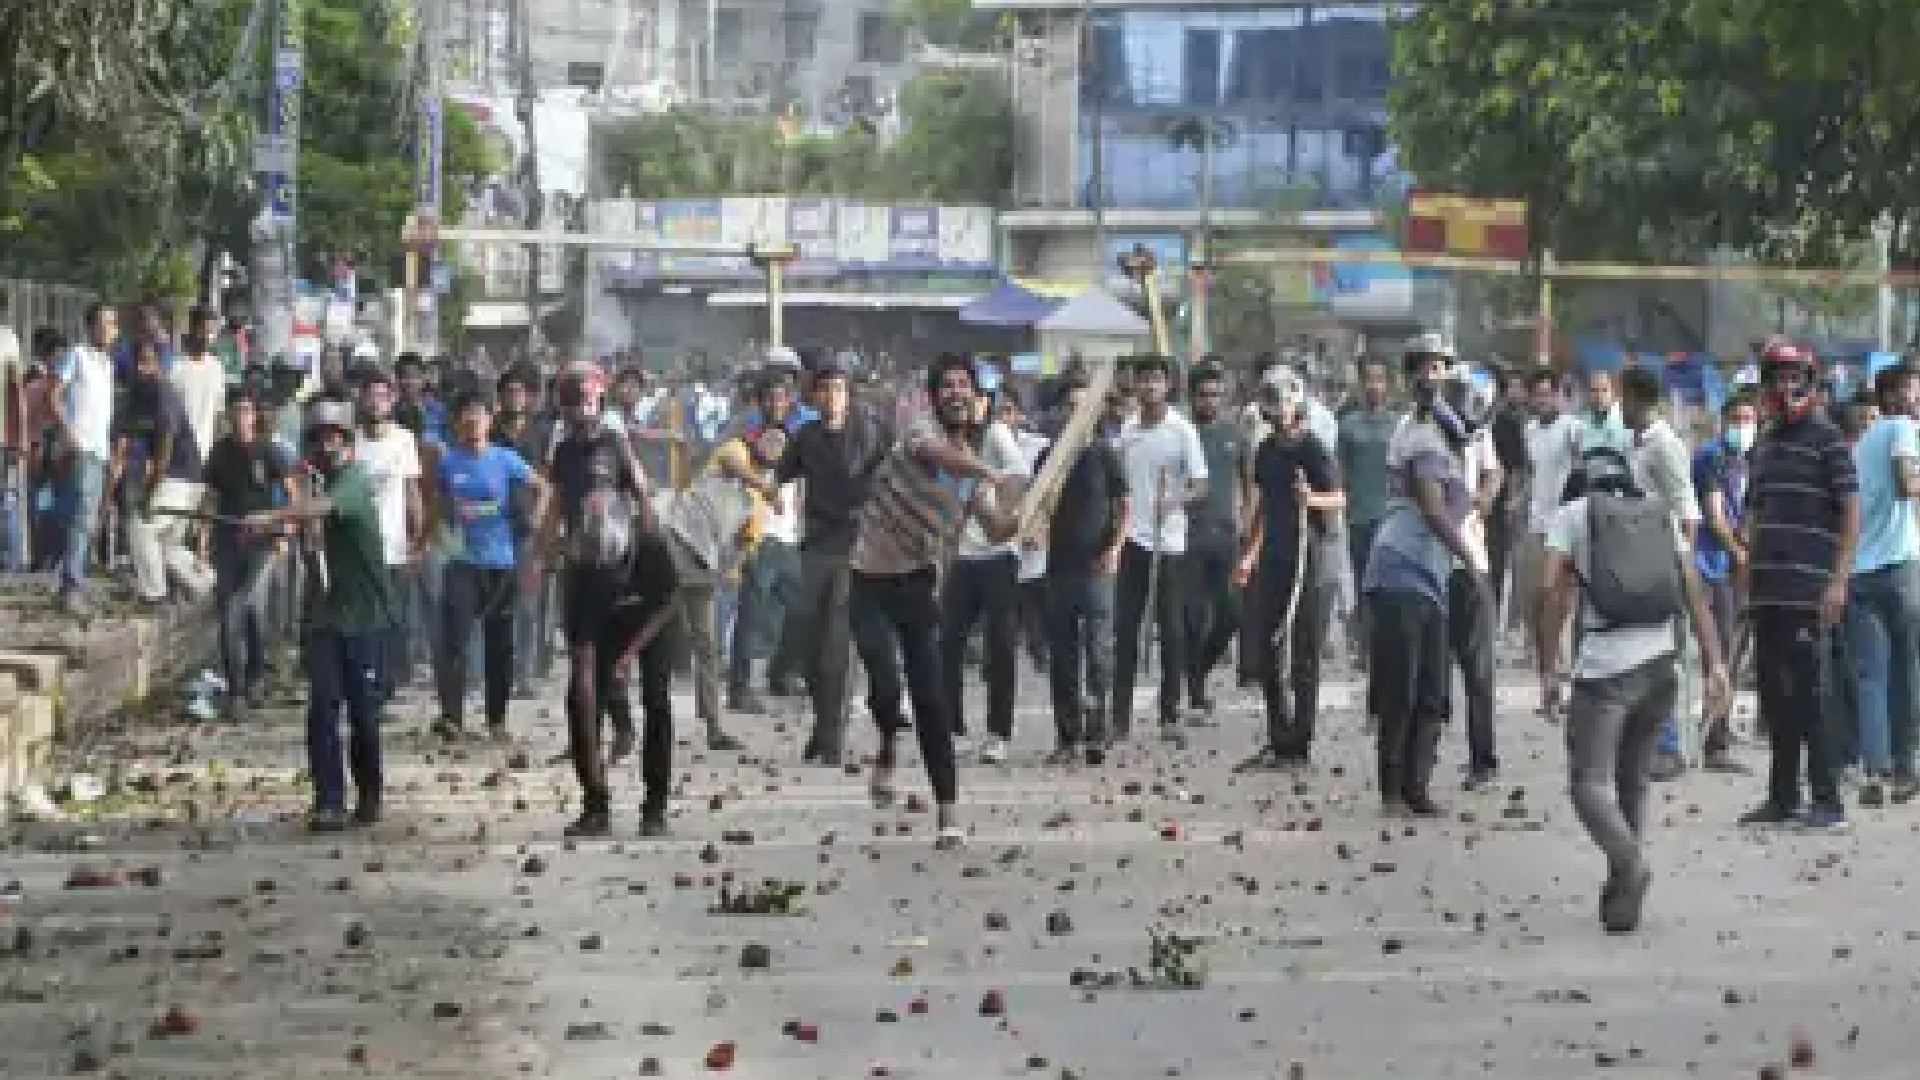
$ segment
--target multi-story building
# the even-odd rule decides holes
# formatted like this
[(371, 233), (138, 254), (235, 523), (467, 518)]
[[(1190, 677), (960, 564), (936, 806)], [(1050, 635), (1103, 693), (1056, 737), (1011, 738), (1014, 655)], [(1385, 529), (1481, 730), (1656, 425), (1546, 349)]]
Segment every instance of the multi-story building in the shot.
[(909, 37), (890, 0), (444, 0), (449, 10), (449, 41), (455, 71), (474, 85), (497, 94), (516, 82), (513, 61), (522, 3), (532, 56), (533, 82), (540, 89), (574, 86), (609, 90), (616, 99), (638, 100), (647, 95), (750, 109), (795, 108), (803, 118), (831, 123), (884, 110), (910, 72)]
[[(1215, 235), (1269, 225), (1277, 210), (1297, 212), (1298, 227), (1360, 242), (1379, 227), (1375, 206), (1401, 191), (1385, 138), (1390, 46), (1387, 3), (1321, 4), (1272, 0), (975, 0), (976, 8), (1015, 16), (1023, 34), (1008, 69), (1027, 121), (1015, 207), (1004, 222), (1015, 271), (1084, 278), (1105, 268), (1118, 250), (1146, 242), (1165, 262), (1183, 262), (1203, 224)], [(1093, 240), (1099, 231), (1106, 233), (1106, 251)]]

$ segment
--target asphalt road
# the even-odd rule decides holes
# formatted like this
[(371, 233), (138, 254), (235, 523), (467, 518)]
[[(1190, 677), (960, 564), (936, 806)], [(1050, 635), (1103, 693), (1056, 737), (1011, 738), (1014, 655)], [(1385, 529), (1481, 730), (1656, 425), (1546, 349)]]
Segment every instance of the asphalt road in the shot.
[[(1693, 775), (1662, 790), (1648, 922), (1638, 935), (1609, 939), (1594, 921), (1600, 861), (1580, 836), (1564, 794), (1558, 731), (1531, 716), (1532, 688), (1504, 669), (1501, 788), (1458, 792), (1459, 731), (1446, 738), (1447, 818), (1416, 825), (1379, 818), (1351, 677), (1327, 688), (1326, 736), (1314, 772), (1299, 776), (1231, 776), (1254, 739), (1252, 702), (1230, 694), (1212, 727), (1189, 728), (1185, 747), (1142, 742), (1101, 770), (1040, 767), (1052, 737), (1038, 679), (1027, 672), (1014, 764), (963, 771), (969, 844), (958, 853), (933, 851), (931, 815), (914, 803), (881, 813), (866, 805), (864, 775), (797, 767), (798, 717), (736, 719), (755, 756), (709, 755), (683, 743), (673, 840), (639, 842), (630, 791), (613, 841), (572, 846), (557, 839), (572, 794), (570, 776), (546, 762), (560, 747), (558, 699), (515, 703), (521, 746), (444, 749), (405, 731), (425, 719), (416, 703), (395, 720), (392, 818), (371, 833), (309, 839), (298, 828), (300, 732), (291, 710), (246, 730), (155, 728), (120, 744), (129, 769), (97, 823), (33, 828), (0, 855), (0, 1076), (13, 1080), (87, 1072), (146, 1080), (308, 1077), (748, 1077), (1419, 1078), (1754, 1077), (1771, 1064), (1794, 1076), (1911, 1079), (1920, 925), (1903, 885), (1915, 866), (1912, 813), (1861, 812), (1850, 835), (1753, 834), (1731, 824), (1758, 792), (1759, 778)], [(796, 892), (791, 914), (715, 915), (722, 884), (765, 886)], [(1150, 943), (1161, 932), (1193, 946), (1184, 964), (1155, 964)]]

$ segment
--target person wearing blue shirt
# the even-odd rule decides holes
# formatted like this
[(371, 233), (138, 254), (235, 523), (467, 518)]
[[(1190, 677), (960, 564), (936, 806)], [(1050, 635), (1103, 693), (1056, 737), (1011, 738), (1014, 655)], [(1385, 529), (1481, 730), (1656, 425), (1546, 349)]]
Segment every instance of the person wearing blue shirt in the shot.
[(514, 662), (513, 626), (519, 588), (518, 571), (533, 558), (533, 552), (520, 552), (508, 507), (517, 487), (531, 489), (530, 520), (543, 520), (548, 488), (516, 450), (490, 443), (492, 414), (489, 403), (479, 392), (469, 392), (454, 402), (455, 439), (438, 454), (431, 479), (445, 565), (441, 594), (442, 652), (437, 679), (441, 715), (434, 730), (448, 740), (462, 737), (468, 644), (476, 620), (482, 629), (484, 696), (488, 732), (495, 741), (504, 741)]
[(1920, 440), (1911, 412), (1920, 399), (1920, 370), (1903, 364), (1882, 370), (1874, 380), (1881, 413), (1854, 446), (1853, 456), (1859, 484), (1860, 524), (1845, 621), (1856, 677), (1859, 761), (1866, 776), (1858, 794), (1863, 806), (1884, 805), (1887, 794), (1884, 784), (1891, 780), (1895, 801), (1907, 802), (1920, 792), (1914, 777), (1916, 710), (1920, 708), (1920, 583), (1920, 525), (1916, 524), (1914, 498), (1920, 495)]
[[(1759, 423), (1758, 403), (1752, 392), (1738, 391), (1722, 406), (1722, 432), (1698, 451), (1693, 459), (1692, 476), (1696, 499), (1703, 513), (1695, 532), (1693, 547), (1696, 569), (1705, 588), (1715, 624), (1721, 634), (1721, 655), (1734, 658), (1740, 603), (1735, 581), (1747, 558), (1744, 536), (1749, 463), (1747, 458), (1757, 438)], [(1710, 771), (1745, 772), (1732, 756), (1729, 717), (1709, 717), (1703, 750), (1703, 766)]]

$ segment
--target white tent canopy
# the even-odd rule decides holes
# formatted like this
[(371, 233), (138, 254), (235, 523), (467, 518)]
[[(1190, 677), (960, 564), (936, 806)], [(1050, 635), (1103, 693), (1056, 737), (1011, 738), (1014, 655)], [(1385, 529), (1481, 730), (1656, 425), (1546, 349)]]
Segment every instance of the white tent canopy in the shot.
[(1139, 336), (1149, 332), (1150, 326), (1147, 320), (1103, 289), (1091, 288), (1067, 301), (1036, 324), (1034, 328), (1045, 333), (1114, 336)]

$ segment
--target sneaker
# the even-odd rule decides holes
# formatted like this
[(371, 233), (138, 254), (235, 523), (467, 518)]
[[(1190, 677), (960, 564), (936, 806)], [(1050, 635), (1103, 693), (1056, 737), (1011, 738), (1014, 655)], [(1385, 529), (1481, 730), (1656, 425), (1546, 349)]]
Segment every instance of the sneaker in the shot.
[(1600, 918), (1603, 928), (1608, 934), (1625, 934), (1637, 930), (1641, 921), (1645, 897), (1651, 882), (1651, 869), (1642, 862), (1618, 880), (1610, 880), (1602, 892)]
[(1272, 749), (1263, 749), (1234, 766), (1234, 772), (1242, 774), (1280, 772), (1286, 771), (1293, 767), (1293, 760)]
[(749, 715), (765, 715), (768, 711), (768, 706), (764, 700), (750, 691), (743, 691), (728, 697), (726, 709), (731, 712)]
[(1888, 801), (1886, 785), (1878, 777), (1865, 780), (1856, 791), (1859, 807), (1875, 809), (1885, 807)]
[(1081, 760), (1082, 748), (1075, 743), (1061, 743), (1043, 760), (1045, 765), (1058, 767), (1075, 765)]
[(383, 819), (383, 801), (378, 795), (364, 795), (358, 801), (353, 812), (353, 820), (356, 825), (366, 827), (378, 824)]
[(720, 752), (735, 753), (743, 750), (744, 746), (740, 741), (715, 725), (709, 729), (706, 741), (707, 749), (712, 752)]
[(1007, 740), (996, 736), (988, 736), (983, 740), (979, 755), (980, 762), (989, 765), (1002, 765), (1006, 763), (1008, 756), (1008, 745)]
[(432, 723), (429, 730), (434, 735), (445, 741), (453, 742), (462, 740), (466, 736), (461, 722), (449, 718), (443, 717)]
[(1799, 820), (1796, 812), (1768, 802), (1744, 814), (1738, 820), (1738, 825), (1768, 827), (1790, 825)]
[(1649, 769), (1648, 780), (1657, 783), (1663, 783), (1675, 781), (1686, 772), (1686, 766), (1678, 754), (1663, 752), (1656, 755)]
[(512, 737), (505, 722), (488, 722), (487, 729), (489, 740), (497, 744), (504, 744), (512, 742)]
[(1089, 739), (1084, 748), (1084, 762), (1090, 766), (1098, 766), (1103, 765), (1106, 759), (1106, 740), (1099, 738)]
[(1498, 783), (1498, 772), (1497, 768), (1478, 767), (1471, 767), (1467, 770), (1463, 785), (1464, 790), (1471, 792), (1482, 790)]
[(1404, 804), (1406, 815), (1413, 818), (1432, 819), (1444, 816), (1446, 810), (1424, 795), (1406, 797)]
[(1894, 805), (1903, 806), (1913, 802), (1916, 797), (1920, 797), (1920, 782), (1914, 778), (1896, 775), (1890, 783), (1888, 793), (1890, 802)]
[(307, 824), (309, 832), (319, 834), (337, 833), (346, 831), (352, 823), (348, 812), (342, 807), (322, 807), (314, 810), (309, 816)]
[(1802, 828), (1811, 832), (1845, 832), (1849, 826), (1844, 808), (1836, 806), (1823, 807), (1817, 806), (1810, 808), (1801, 815), (1799, 823)]
[(607, 811), (588, 810), (582, 812), (580, 816), (563, 828), (563, 836), (570, 839), (601, 838), (610, 836), (612, 831), (610, 815)]
[(955, 760), (960, 760), (971, 756), (973, 749), (972, 739), (964, 732), (956, 732), (952, 738)]
[(959, 826), (952, 806), (942, 806), (937, 809), (937, 833), (935, 843), (936, 850), (953, 850), (963, 846), (966, 836), (964, 830)]
[(633, 754), (635, 746), (635, 733), (632, 727), (619, 727), (614, 732), (607, 753), (607, 764), (611, 766), (620, 764)]
[(661, 838), (668, 836), (670, 832), (664, 810), (643, 810), (639, 830), (639, 836), (644, 839)]

